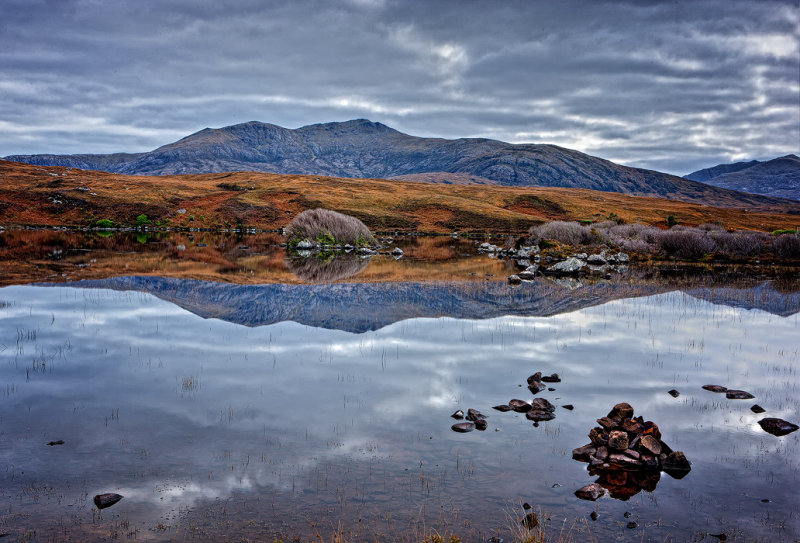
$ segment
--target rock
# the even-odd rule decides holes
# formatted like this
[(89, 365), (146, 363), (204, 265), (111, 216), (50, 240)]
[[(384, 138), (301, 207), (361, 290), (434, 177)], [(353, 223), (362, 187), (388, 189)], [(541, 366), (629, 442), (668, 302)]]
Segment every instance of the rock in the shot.
[(484, 431), (487, 429), (488, 425), (487, 421), (484, 419), (476, 419), (474, 423), (475, 424), (475, 428), (480, 431)]
[(608, 458), (609, 454), (608, 448), (604, 446), (598, 446), (595, 453), (594, 457), (601, 461), (605, 461)]
[(613, 421), (611, 418), (607, 417), (603, 417), (599, 419), (598, 418), (596, 422), (606, 429), (612, 429), (616, 427), (617, 426), (617, 422)]
[(620, 425), (622, 429), (630, 435), (636, 436), (642, 433), (645, 429), (644, 424), (634, 419), (625, 419)]
[(395, 256), (402, 256), (404, 255), (404, 251), (398, 247), (395, 247), (391, 252), (392, 255)]
[(763, 430), (775, 436), (783, 436), (798, 430), (798, 425), (792, 423), (779, 418), (765, 418), (758, 421)]
[(637, 523), (633, 521), (631, 521), (626, 524), (626, 528), (630, 529), (634, 529), (637, 527)]
[(572, 458), (579, 461), (588, 462), (592, 456), (594, 456), (598, 448), (592, 443), (583, 446), (572, 450)]
[(534, 382), (529, 382), (528, 389), (534, 394), (536, 394), (546, 389), (547, 387), (540, 381), (532, 381)]
[(598, 511), (592, 511), (590, 514), (590, 518), (592, 521), (596, 521), (599, 517), (599, 514), (596, 512)]
[(517, 274), (517, 278), (518, 277), (522, 280), (528, 280), (526, 281), (534, 280), (536, 276), (536, 272), (532, 272), (525, 270), (527, 271), (522, 271)]
[(615, 405), (612, 409), (607, 416), (611, 418), (620, 418), (618, 419), (632, 418), (634, 413), (632, 406), (627, 403), (623, 402)]
[(544, 411), (553, 413), (555, 410), (555, 406), (545, 398), (535, 398), (531, 403), (532, 409)]
[(764, 413), (766, 410), (758, 404), (755, 404), (750, 408), (753, 413), (759, 414)]
[(554, 419), (555, 417), (554, 413), (550, 411), (539, 410), (537, 409), (532, 409), (526, 413), (526, 418), (535, 422), (546, 421)]
[(118, 494), (112, 493), (105, 493), (94, 496), (93, 502), (99, 509), (103, 509), (112, 506), (121, 500), (123, 496)]
[(662, 448), (661, 444), (659, 440), (650, 435), (645, 435), (641, 437), (640, 446), (653, 454), (657, 456), (662, 453)]
[(566, 404), (561, 407), (563, 408), (571, 411), (574, 410), (574, 406), (571, 404)]
[(368, 247), (362, 247), (357, 249), (357, 253), (360, 255), (368, 256), (372, 256), (377, 254), (377, 251), (374, 250)]
[(294, 246), (298, 250), (309, 250), (315, 247), (315, 244), (311, 241), (307, 239), (303, 239)]
[(509, 407), (516, 412), (525, 413), (531, 410), (531, 404), (523, 400), (517, 399), (513, 399), (509, 401)]
[(463, 422), (461, 423), (457, 423), (451, 426), (451, 429), (456, 432), (463, 433), (470, 432), (475, 429), (475, 424), (471, 422)]
[(497, 406), (493, 406), (493, 409), (503, 412), (507, 412), (512, 410), (512, 408), (508, 405), (495, 405)]
[(606, 493), (602, 486), (596, 483), (591, 483), (574, 492), (576, 496), (581, 499), (591, 501), (595, 501)]
[(679, 479), (685, 476), (691, 469), (691, 465), (690, 463), (682, 451), (672, 451), (662, 463), (662, 469), (675, 478)]
[(717, 393), (722, 393), (727, 392), (728, 388), (718, 385), (705, 385), (701, 387), (705, 390)]
[(751, 399), (755, 397), (748, 392), (741, 390), (734, 390), (728, 389), (725, 394), (727, 399)]
[(586, 263), (595, 266), (601, 266), (607, 264), (607, 260), (603, 255), (599, 254), (592, 254), (586, 258)]
[(546, 271), (547, 273), (557, 275), (565, 275), (578, 273), (587, 263), (575, 257), (571, 257), (550, 267)]
[(462, 410), (458, 410), (452, 414), (451, 417), (455, 419), (459, 419), (459, 420), (464, 418), (464, 413)]
[(680, 395), (680, 392), (674, 389), (671, 390), (667, 392), (673, 397), (676, 398)]
[(47, 443), (48, 447), (49, 446), (63, 445), (65, 443), (64, 440), (55, 440), (57, 441), (52, 441)]
[(466, 420), (471, 421), (475, 421), (480, 419), (484, 419), (487, 417), (481, 413), (473, 408), (469, 408), (467, 412)]
[(608, 447), (619, 451), (623, 451), (628, 449), (630, 443), (628, 435), (626, 432), (618, 430), (612, 430), (609, 434), (608, 443)]
[(536, 372), (536, 373), (532, 375), (527, 378), (527, 383), (530, 384), (534, 382), (541, 382), (542, 378), (542, 372)]
[(508, 283), (514, 285), (520, 284), (522, 283), (522, 279), (517, 275), (516, 274), (509, 276), (507, 279)]
[(550, 383), (557, 383), (562, 381), (557, 373), (554, 373), (549, 376), (545, 376), (541, 377), (541, 381), (543, 382)]
[(643, 424), (644, 428), (641, 434), (647, 435), (652, 435), (655, 439), (660, 440), (661, 436), (660, 430), (654, 422), (650, 421), (647, 421)]
[(521, 523), (526, 529), (531, 530), (538, 526), (538, 520), (537, 516), (535, 512), (530, 512), (522, 519)]
[(637, 461), (637, 464), (640, 460), (641, 454), (636, 451), (632, 449), (628, 449), (624, 451), (623, 450), (623, 454)]
[(601, 446), (606, 446), (608, 443), (608, 434), (604, 432), (599, 428), (593, 428), (589, 433), (589, 437), (592, 442), (596, 445)]
[(635, 470), (639, 469), (640, 465), (639, 461), (627, 455), (618, 453), (611, 453), (605, 461), (607, 463), (623, 469), (630, 469)]

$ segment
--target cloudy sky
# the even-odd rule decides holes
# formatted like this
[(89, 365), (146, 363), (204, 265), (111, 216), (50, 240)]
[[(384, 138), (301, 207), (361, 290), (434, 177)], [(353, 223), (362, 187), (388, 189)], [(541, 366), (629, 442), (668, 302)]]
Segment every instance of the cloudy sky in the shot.
[(511, 142), (554, 143), (626, 164), (681, 174), (722, 162), (800, 153), (800, 12), (796, 0), (622, 1), (446, 1), (406, 2), (386, 0), (313, 1), (223, 0), (0, 0), (0, 154), (147, 151), (201, 129), (257, 120), (292, 128), (314, 123), (369, 118), (413, 135), (444, 137), (488, 137)]

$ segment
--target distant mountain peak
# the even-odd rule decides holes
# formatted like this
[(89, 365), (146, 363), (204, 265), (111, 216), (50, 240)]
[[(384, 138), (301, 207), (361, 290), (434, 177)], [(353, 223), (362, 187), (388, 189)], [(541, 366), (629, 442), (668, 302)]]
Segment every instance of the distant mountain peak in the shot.
[(727, 189), (776, 197), (800, 200), (800, 158), (793, 153), (767, 161), (754, 161), (723, 164), (693, 172), (684, 177), (688, 179)]
[(732, 207), (743, 206), (751, 208), (776, 204), (768, 199), (723, 190), (660, 172), (627, 167), (573, 150), (546, 144), (514, 144), (483, 138), (450, 139), (418, 137), (402, 133), (384, 124), (361, 118), (344, 121), (312, 124), (294, 130), (254, 120), (219, 128), (206, 128), (177, 141), (160, 147), (150, 152), (112, 158), (106, 155), (58, 156), (50, 155), (12, 156), (7, 159), (43, 165), (60, 165), (128, 174), (151, 175), (212, 173), (235, 171), (257, 171), (284, 174), (301, 174), (356, 178), (392, 178), (405, 176), (409, 179), (424, 179), (447, 183), (460, 183), (478, 180), (483, 183), (522, 187), (544, 186), (585, 189), (658, 197)]

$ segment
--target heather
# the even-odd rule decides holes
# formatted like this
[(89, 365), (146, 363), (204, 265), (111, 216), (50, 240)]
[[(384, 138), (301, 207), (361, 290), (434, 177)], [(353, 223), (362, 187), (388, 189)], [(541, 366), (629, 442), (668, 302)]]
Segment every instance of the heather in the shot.
[(317, 208), (301, 212), (286, 228), (286, 235), (292, 245), (304, 240), (315, 241), (322, 244), (350, 244), (356, 246), (374, 244), (375, 241), (368, 227), (357, 218), (330, 210)]

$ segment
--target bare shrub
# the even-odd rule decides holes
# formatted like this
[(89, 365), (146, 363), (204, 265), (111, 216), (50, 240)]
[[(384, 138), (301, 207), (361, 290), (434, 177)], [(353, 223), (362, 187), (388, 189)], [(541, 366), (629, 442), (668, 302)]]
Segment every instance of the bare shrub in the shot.
[(669, 230), (660, 232), (658, 239), (658, 244), (666, 254), (686, 259), (697, 259), (701, 258), (707, 254), (714, 251), (716, 245), (713, 239), (702, 231), (690, 228), (679, 228), (676, 226)]
[(729, 255), (737, 257), (752, 257), (760, 254), (764, 248), (769, 237), (766, 233), (751, 231), (742, 231), (730, 233), (723, 231), (712, 231), (711, 236), (716, 244), (716, 250)]
[(595, 240), (589, 228), (582, 226), (579, 222), (556, 221), (552, 221), (544, 224), (534, 226), (530, 228), (529, 233), (532, 242), (536, 243), (543, 239), (549, 239), (571, 245), (580, 245), (592, 243)]
[(785, 259), (796, 259), (800, 258), (800, 237), (793, 234), (784, 234), (777, 237), (773, 242), (773, 249), (777, 257)]
[(291, 241), (299, 241), (303, 239), (315, 240), (327, 243), (348, 243), (353, 245), (374, 244), (375, 240), (367, 226), (357, 218), (329, 210), (319, 208), (304, 211), (297, 215), (291, 223), (287, 226), (286, 231), (287, 238)]

